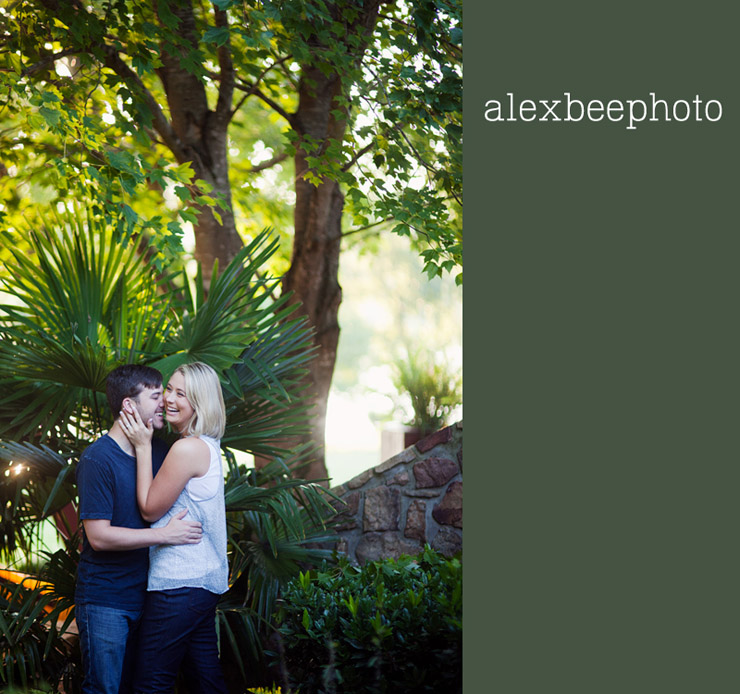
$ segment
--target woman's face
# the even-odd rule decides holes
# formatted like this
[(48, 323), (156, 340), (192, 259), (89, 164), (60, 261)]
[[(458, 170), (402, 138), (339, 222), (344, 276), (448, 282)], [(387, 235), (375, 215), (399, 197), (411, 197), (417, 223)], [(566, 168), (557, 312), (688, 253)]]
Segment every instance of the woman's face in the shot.
[(186, 397), (185, 388), (185, 380), (182, 373), (176, 372), (172, 376), (167, 384), (164, 395), (165, 407), (165, 415), (168, 422), (175, 430), (182, 434), (184, 430), (194, 413), (194, 409)]

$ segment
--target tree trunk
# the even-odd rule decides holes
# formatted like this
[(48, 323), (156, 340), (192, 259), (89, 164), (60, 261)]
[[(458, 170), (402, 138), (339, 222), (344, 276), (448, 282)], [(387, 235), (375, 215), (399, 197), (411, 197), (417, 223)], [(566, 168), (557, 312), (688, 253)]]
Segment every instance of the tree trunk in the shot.
[[(294, 215), (294, 238), (291, 265), (283, 284), (285, 290), (294, 292), (315, 331), (314, 343), (318, 348), (317, 356), (311, 364), (309, 377), (311, 382), (314, 407), (309, 440), (317, 446), (317, 453), (307, 468), (300, 475), (310, 479), (328, 478), (325, 460), (325, 430), (328, 399), (336, 358), (339, 335), (338, 312), (342, 296), (338, 275), (342, 233), (341, 226), (344, 197), (337, 182), (324, 177), (318, 185), (304, 179), (303, 175), (309, 170), (306, 151), (298, 146), (295, 156), (296, 201)], [(343, 142), (347, 126), (346, 118), (337, 116), (347, 111), (335, 97), (350, 95), (342, 93), (343, 85), (338, 74), (326, 74), (316, 67), (303, 67), (299, 93), (299, 102), (293, 125), (300, 137), (307, 136), (328, 146), (330, 141)], [(380, 2), (367, 2), (361, 12), (347, 27), (347, 35), (369, 36), (377, 19)], [(355, 50), (355, 62), (361, 61), (365, 46), (364, 40)]]
[[(232, 205), (228, 162), (227, 139), (234, 82), (233, 71), (227, 48), (223, 51), (221, 69), (222, 74), (216, 111), (209, 110), (205, 87), (201, 81), (182, 67), (180, 63), (182, 55), (169, 53), (162, 49), (162, 66), (158, 72), (167, 96), (173, 130), (178, 142), (173, 152), (180, 163), (192, 162), (195, 178), (204, 180), (213, 186), (212, 195), (221, 195), (226, 203), (226, 209), (218, 209), (223, 223), (218, 222), (209, 206), (199, 207), (198, 222), (195, 226), (195, 258), (202, 267), (205, 289), (209, 287), (214, 261), (218, 259), (222, 269), (244, 245), (236, 229)], [(169, 9), (179, 18), (179, 29), (182, 36), (188, 39), (193, 47), (197, 48), (198, 40), (191, 3), (184, 2)], [(226, 21), (226, 14), (216, 11), (217, 20)]]
[[(337, 182), (324, 178), (319, 185), (303, 180), (303, 174), (309, 170), (306, 151), (299, 148), (295, 154), (296, 198), (294, 217), (294, 242), (290, 268), (284, 279), (284, 291), (293, 291), (314, 330), (314, 342), (318, 347), (318, 352), (310, 367), (310, 377), (313, 400), (312, 431), (309, 438), (317, 447), (317, 452), (308, 468), (301, 471), (301, 476), (311, 479), (327, 478), (324, 454), (327, 401), (335, 363), (339, 334), (338, 311), (341, 300), (341, 288), (338, 281), (339, 258), (341, 241), (341, 221), (344, 199)], [(300, 135), (308, 135), (323, 142), (333, 139), (342, 140), (346, 126), (345, 120), (338, 121), (330, 113), (335, 107), (334, 98), (341, 92), (340, 80), (335, 76), (324, 76), (318, 69), (305, 69), (299, 92), (299, 103), (294, 124)]]
[[(299, 146), (294, 157), (296, 182), (295, 226), (291, 266), (284, 279), (283, 290), (292, 291), (314, 330), (314, 342), (319, 350), (308, 371), (313, 405), (310, 440), (317, 446), (311, 465), (298, 473), (309, 480), (328, 477), (324, 456), (326, 413), (339, 336), (338, 313), (341, 297), (338, 274), (341, 239), (341, 222), (344, 200), (338, 182), (325, 178), (317, 185), (302, 178), (309, 169), (306, 151)], [(222, 212), (223, 224), (219, 224), (209, 209), (204, 209), (195, 230), (196, 243), (195, 256), (202, 268), (206, 289), (209, 283), (214, 258), (223, 263), (230, 261), (243, 245), (235, 227), (228, 174), (227, 133), (235, 78), (227, 47), (219, 55), (221, 79), (216, 111), (209, 111), (205, 89), (198, 79), (181, 68), (179, 55), (162, 55), (163, 66), (159, 71), (167, 96), (175, 136), (175, 154), (180, 162), (191, 161), (197, 177), (208, 181), (226, 200), (229, 209)], [(308, 136), (325, 145), (343, 141), (347, 125), (342, 105), (334, 100), (340, 95), (346, 97), (339, 74), (326, 74), (316, 67), (304, 66), (299, 91), (298, 110), (289, 121), (300, 137)], [(377, 18), (379, 1), (365, 3), (363, 11), (347, 24), (347, 35), (369, 36)], [(180, 33), (196, 47), (197, 37), (191, 3), (185, 2), (171, 9), (180, 19)], [(365, 49), (362, 43), (351, 50), (358, 63)], [(224, 27), (227, 15), (216, 9), (216, 24)], [(336, 8), (340, 20), (342, 10)]]

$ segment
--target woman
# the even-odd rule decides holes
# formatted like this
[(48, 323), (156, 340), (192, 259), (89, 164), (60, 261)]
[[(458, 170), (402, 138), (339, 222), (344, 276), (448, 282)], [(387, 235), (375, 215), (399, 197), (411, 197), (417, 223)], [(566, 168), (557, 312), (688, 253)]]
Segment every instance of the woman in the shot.
[(215, 371), (205, 364), (197, 362), (179, 367), (168, 381), (164, 396), (166, 421), (181, 435), (169, 451), (156, 477), (152, 478), (151, 455), (152, 420), (144, 423), (136, 410), (122, 412), (120, 420), (126, 434), (136, 449), (137, 475), (137, 498), (141, 515), (155, 527), (165, 525), (172, 516), (186, 509), (188, 519), (202, 522), (203, 538), (201, 543), (181, 546), (161, 545), (151, 547), (147, 597), (140, 631), (135, 692), (172, 692), (180, 665), (185, 668), (191, 691), (225, 694), (226, 689), (218, 658), (215, 624), (215, 611), (219, 596), (228, 589), (228, 571), (223, 477), (219, 444), (225, 428), (225, 408), (219, 380)]

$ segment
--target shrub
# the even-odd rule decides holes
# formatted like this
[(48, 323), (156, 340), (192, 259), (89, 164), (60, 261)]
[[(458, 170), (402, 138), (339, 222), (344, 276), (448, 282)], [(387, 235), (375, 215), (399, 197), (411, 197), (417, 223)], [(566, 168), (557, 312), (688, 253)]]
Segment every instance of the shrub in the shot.
[(342, 558), (336, 566), (301, 574), (289, 583), (282, 597), (278, 616), (280, 653), (272, 655), (283, 676), (283, 690), (308, 694), (377, 694), (387, 692), (462, 692), (462, 566), (459, 558), (447, 559), (427, 546), (418, 556), (370, 562), (358, 569)]

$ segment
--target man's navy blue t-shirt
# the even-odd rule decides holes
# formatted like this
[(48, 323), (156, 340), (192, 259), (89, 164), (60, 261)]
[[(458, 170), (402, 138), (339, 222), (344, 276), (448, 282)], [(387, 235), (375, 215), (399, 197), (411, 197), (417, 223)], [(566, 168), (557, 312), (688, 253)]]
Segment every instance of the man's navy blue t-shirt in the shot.
[[(79, 497), (79, 519), (107, 519), (114, 526), (140, 529), (150, 527), (140, 514), (136, 499), (136, 459), (122, 450), (113, 438), (105, 434), (84, 450), (77, 467), (76, 474)], [(77, 603), (87, 603), (125, 609), (137, 610), (142, 608), (146, 592), (149, 548), (120, 551), (97, 551), (92, 548), (83, 531), (83, 547), (78, 567), (75, 599)], [(168, 450), (167, 443), (155, 438), (152, 443), (153, 475), (159, 470)]]

